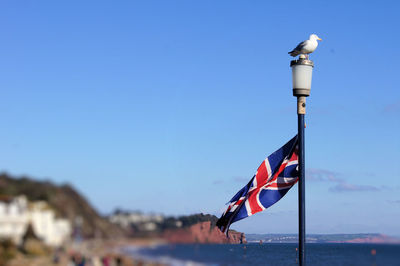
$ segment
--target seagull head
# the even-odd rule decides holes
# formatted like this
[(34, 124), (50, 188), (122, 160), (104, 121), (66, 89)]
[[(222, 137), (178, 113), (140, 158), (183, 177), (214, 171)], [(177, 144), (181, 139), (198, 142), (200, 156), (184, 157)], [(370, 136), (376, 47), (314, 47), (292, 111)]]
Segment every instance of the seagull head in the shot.
[(320, 39), (316, 34), (311, 34), (309, 38), (309, 40), (317, 40), (322, 41), (321, 37)]

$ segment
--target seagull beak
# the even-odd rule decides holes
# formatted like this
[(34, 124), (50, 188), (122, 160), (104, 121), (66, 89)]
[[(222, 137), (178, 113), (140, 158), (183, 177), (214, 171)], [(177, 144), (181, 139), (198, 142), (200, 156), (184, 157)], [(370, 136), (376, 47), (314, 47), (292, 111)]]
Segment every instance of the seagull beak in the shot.
[(322, 39), (318, 37), (317, 40), (322, 41)]

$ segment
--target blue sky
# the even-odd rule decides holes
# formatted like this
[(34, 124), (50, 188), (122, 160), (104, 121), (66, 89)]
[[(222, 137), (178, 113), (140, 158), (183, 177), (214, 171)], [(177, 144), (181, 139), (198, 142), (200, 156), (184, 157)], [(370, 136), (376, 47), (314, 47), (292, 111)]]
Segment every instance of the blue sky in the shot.
[[(398, 65), (400, 36), (399, 4), (395, 1), (308, 1), (300, 7), (297, 2), (233, 1), (1, 1), (0, 6), (0, 90), (1, 94), (0, 169), (16, 176), (27, 175), (40, 179), (49, 179), (57, 183), (71, 182), (104, 215), (116, 207), (175, 215), (203, 212), (220, 215), (226, 203), (252, 176), (262, 161), (297, 133), (296, 99), (292, 95), (289, 51), (312, 33), (318, 34), (323, 40), (311, 58), (315, 64), (311, 95), (307, 100), (306, 160), (307, 172), (307, 233), (343, 233), (376, 232), (399, 235), (400, 203), (400, 140), (400, 101)], [(297, 233), (297, 188), (293, 187), (286, 197), (266, 211), (234, 224), (231, 228), (250, 233)]]

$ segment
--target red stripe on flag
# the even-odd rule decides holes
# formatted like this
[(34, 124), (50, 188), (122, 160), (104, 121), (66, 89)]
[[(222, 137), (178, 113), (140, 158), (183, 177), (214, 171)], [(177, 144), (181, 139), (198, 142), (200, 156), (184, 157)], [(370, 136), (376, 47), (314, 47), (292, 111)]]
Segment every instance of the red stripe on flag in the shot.
[(256, 177), (257, 181), (257, 187), (263, 186), (267, 180), (268, 177), (268, 173), (265, 165), (265, 161), (263, 161), (263, 162), (259, 167), (257, 171)]
[(248, 202), (249, 200), (249, 205), (251, 209), (251, 213), (254, 214), (263, 210), (263, 209), (259, 204), (257, 200), (257, 196), (261, 188), (262, 187), (258, 187), (258, 188), (250, 192), (249, 193)]

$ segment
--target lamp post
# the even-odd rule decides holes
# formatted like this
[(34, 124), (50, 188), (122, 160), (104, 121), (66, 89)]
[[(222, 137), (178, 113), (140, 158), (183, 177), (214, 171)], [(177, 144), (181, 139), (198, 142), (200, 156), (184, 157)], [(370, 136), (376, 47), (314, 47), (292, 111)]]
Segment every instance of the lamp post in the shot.
[(312, 75), (312, 71), (314, 66), (313, 61), (306, 59), (305, 55), (300, 55), (299, 60), (292, 60), (290, 64), (292, 71), (293, 92), (293, 96), (297, 97), (298, 130), (299, 150), (299, 156), (298, 160), (299, 170), (298, 203), (299, 213), (299, 266), (305, 265), (305, 149), (304, 145), (305, 141), (304, 133), (305, 129), (305, 121), (304, 119), (306, 111), (306, 99), (310, 94)]

